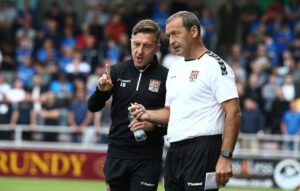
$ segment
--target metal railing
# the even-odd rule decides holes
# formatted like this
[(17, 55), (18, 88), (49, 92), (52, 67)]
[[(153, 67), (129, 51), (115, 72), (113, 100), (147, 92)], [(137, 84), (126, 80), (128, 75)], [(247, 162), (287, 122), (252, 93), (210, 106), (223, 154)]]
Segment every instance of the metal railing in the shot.
[[(267, 134), (260, 135), (250, 134), (240, 134), (238, 140), (234, 154), (234, 156), (248, 157), (271, 158), (269, 157), (282, 158), (290, 157), (295, 158), (300, 158), (300, 136), (279, 135)], [(14, 136), (13, 140), (8, 141), (0, 140), (0, 147), (16, 147), (53, 148), (81, 149), (94, 150), (104, 150), (107, 148), (107, 144), (103, 144), (95, 143), (91, 142), (86, 144), (81, 143), (63, 142), (46, 142), (42, 140), (26, 141), (22, 140), (22, 133), (28, 131), (32, 131), (29, 126), (25, 125), (18, 125), (14, 130)], [(74, 131), (68, 126), (35, 126), (33, 131), (39, 133), (52, 132), (56, 132), (60, 134), (71, 135)], [(109, 127), (105, 126), (100, 128), (100, 135), (107, 135), (108, 133)], [(9, 125), (0, 125), (0, 133), (3, 131), (12, 131), (9, 127)], [(284, 144), (288, 142), (294, 146), (289, 149), (284, 148)], [(245, 142), (250, 144), (251, 146), (245, 146)]]

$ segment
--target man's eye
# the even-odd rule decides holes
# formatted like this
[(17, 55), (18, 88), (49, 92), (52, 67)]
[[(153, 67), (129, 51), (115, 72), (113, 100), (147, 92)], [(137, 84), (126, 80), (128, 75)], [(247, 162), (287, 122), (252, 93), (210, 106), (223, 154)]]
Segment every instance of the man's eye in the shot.
[(145, 46), (144, 44), (145, 48), (152, 48), (152, 45), (150, 44), (145, 44)]

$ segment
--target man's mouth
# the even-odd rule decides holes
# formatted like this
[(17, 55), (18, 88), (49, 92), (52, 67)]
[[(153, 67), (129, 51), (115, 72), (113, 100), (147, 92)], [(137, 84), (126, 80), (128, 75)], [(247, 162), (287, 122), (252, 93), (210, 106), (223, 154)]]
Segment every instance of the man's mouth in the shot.
[(143, 60), (143, 58), (141, 57), (137, 57), (137, 61), (140, 62), (144, 61)]

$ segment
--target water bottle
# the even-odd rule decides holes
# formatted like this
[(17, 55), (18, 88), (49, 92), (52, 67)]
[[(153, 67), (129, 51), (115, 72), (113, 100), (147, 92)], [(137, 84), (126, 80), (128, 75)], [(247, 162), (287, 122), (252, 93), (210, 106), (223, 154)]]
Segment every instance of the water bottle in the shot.
[[(147, 139), (147, 136), (144, 130), (143, 129), (139, 129), (139, 130), (133, 132), (134, 136), (136, 141), (141, 142), (139, 141), (143, 141)], [(131, 122), (134, 118), (134, 117), (129, 111), (128, 116), (129, 122)]]

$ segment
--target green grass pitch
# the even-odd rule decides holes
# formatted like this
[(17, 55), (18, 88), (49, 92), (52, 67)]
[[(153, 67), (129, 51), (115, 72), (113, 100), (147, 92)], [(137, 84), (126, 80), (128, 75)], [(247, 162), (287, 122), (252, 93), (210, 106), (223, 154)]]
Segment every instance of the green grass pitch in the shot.
[[(105, 185), (103, 181), (93, 181), (76, 180), (54, 179), (48, 179), (26, 178), (10, 178), (0, 177), (0, 191), (105, 191)], [(278, 191), (281, 189), (252, 189), (246, 188), (248, 189), (236, 188), (223, 188), (219, 191)], [(158, 191), (164, 191), (162, 184), (160, 184)]]

